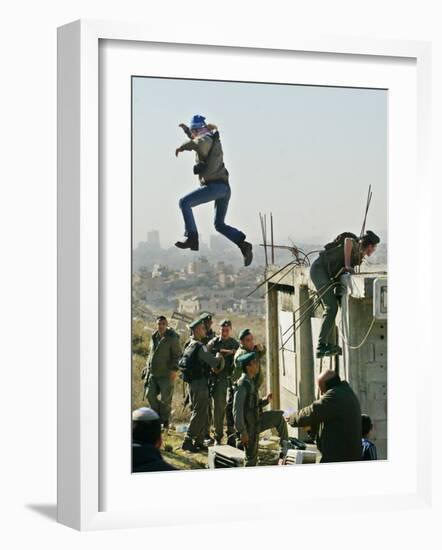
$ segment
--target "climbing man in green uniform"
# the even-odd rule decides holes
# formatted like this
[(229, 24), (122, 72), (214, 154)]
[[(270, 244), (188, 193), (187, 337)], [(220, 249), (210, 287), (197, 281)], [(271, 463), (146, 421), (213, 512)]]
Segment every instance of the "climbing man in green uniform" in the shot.
[[(232, 324), (230, 320), (225, 319), (220, 322), (220, 330), (219, 335), (210, 340), (207, 346), (209, 351), (214, 355), (219, 354), (224, 357), (224, 368), (220, 373), (212, 375), (211, 396), (213, 407), (213, 420), (215, 431), (215, 438), (217, 445), (222, 443), (224, 427), (224, 419), (226, 415), (227, 393), (229, 388), (229, 399), (231, 397), (233, 403), (233, 395), (231, 396), (232, 388), (231, 377), (233, 372), (234, 360), (234, 355), (239, 346), (239, 342), (231, 336), (232, 332)], [(228, 436), (234, 432), (233, 419), (230, 412), (227, 419), (227, 434)]]
[(339, 277), (344, 273), (354, 273), (354, 267), (359, 266), (364, 258), (372, 255), (375, 251), (380, 239), (376, 234), (368, 230), (360, 239), (351, 233), (342, 233), (332, 242), (327, 244), (313, 263), (310, 270), (310, 276), (316, 288), (318, 295), (324, 306), (324, 313), (317, 346), (316, 355), (319, 358), (343, 353), (341, 348), (336, 344), (334, 334), (335, 319), (338, 311), (339, 301)]
[(236, 430), (239, 434), (240, 440), (245, 449), (246, 457), (245, 466), (255, 466), (258, 461), (259, 436), (261, 432), (273, 428), (277, 430), (282, 448), (283, 442), (288, 440), (288, 431), (282, 410), (262, 411), (263, 407), (267, 406), (273, 397), (269, 393), (265, 399), (260, 399), (255, 381), (259, 368), (256, 352), (247, 352), (238, 357), (237, 361), (243, 372), (238, 384), (233, 403), (233, 412)]
[(145, 395), (151, 407), (159, 416), (164, 430), (169, 427), (171, 409), (174, 385), (177, 376), (178, 366), (178, 361), (182, 353), (179, 336), (173, 329), (169, 327), (167, 319), (164, 315), (159, 315), (156, 320), (157, 328), (152, 335), (150, 350), (145, 369), (143, 371)]
[(183, 450), (194, 452), (204, 450), (204, 438), (208, 432), (209, 386), (209, 376), (210, 372), (217, 374), (224, 368), (224, 360), (221, 354), (212, 355), (202, 341), (207, 333), (202, 319), (198, 318), (189, 325), (191, 332), (191, 339), (178, 364), (184, 382), (188, 383), (188, 391), (190, 399), (191, 417), (187, 433), (182, 446)]

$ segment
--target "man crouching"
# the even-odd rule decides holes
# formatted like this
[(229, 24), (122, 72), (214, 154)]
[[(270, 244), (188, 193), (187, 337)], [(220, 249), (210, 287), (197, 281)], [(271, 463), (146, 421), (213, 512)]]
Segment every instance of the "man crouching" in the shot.
[(259, 364), (255, 352), (247, 352), (237, 358), (237, 363), (241, 365), (243, 373), (238, 382), (238, 387), (235, 394), (233, 406), (233, 412), (235, 427), (240, 436), (241, 442), (244, 446), (246, 453), (246, 459), (245, 466), (256, 466), (258, 459), (258, 454), (259, 434), (262, 432), (271, 428), (276, 428), (279, 436), (281, 446), (283, 441), (288, 439), (288, 430), (283, 415), (283, 411), (268, 411), (262, 412), (262, 408), (267, 406), (273, 396), (269, 393), (265, 399), (260, 399), (258, 391), (254, 381), (259, 369)]

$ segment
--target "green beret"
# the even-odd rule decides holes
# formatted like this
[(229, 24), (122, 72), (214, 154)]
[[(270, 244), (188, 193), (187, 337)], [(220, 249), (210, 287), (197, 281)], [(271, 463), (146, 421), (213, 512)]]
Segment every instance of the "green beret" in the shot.
[(196, 328), (198, 325), (203, 324), (204, 320), (201, 318), (197, 318), (197, 319), (193, 321), (189, 324), (189, 328), (192, 330)]
[(252, 333), (251, 332), (250, 329), (246, 328), (242, 330), (241, 331), (239, 334), (239, 338), (240, 340)]
[(208, 320), (206, 321), (212, 320), (212, 314), (208, 312), (205, 312), (201, 314), (199, 318), (200, 320), (204, 321)]
[(255, 352), (248, 352), (238, 356), (236, 360), (240, 367), (242, 368), (248, 365), (251, 361), (256, 360), (257, 357)]
[(231, 321), (228, 319), (223, 319), (219, 324), (220, 327), (227, 326), (231, 327), (232, 325)]

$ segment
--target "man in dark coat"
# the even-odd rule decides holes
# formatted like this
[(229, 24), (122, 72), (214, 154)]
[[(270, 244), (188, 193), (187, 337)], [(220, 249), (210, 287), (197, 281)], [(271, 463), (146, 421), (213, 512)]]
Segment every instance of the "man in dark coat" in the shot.
[(152, 409), (145, 407), (133, 411), (132, 417), (132, 472), (172, 471), (177, 469), (163, 460), (160, 450), (162, 444), (161, 427), (160, 419), (157, 413)]
[(321, 455), (321, 462), (343, 462), (361, 460), (362, 451), (361, 434), (361, 412), (359, 400), (347, 382), (341, 380), (334, 370), (326, 370), (318, 378), (318, 385), (322, 395), (320, 399), (288, 417), (289, 424), (294, 427), (310, 427), (311, 431), (317, 434), (317, 445)]

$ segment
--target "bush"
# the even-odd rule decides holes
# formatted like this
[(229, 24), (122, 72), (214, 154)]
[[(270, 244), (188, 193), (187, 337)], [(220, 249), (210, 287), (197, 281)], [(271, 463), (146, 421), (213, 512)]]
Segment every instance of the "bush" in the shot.
[(146, 359), (149, 353), (149, 332), (145, 328), (145, 322), (141, 320), (133, 321), (132, 330), (132, 353), (140, 356)]

